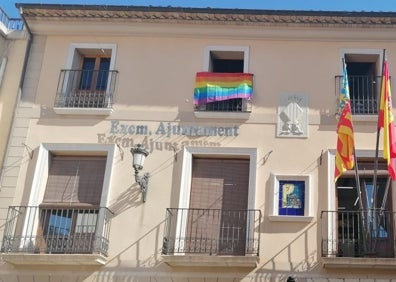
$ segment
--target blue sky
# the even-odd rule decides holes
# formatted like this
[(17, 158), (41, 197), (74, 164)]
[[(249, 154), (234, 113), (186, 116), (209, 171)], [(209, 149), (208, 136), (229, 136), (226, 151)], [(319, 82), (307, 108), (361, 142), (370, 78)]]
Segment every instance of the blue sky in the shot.
[(159, 0), (46, 0), (22, 0), (18, 1), (10, 0), (0, 0), (0, 7), (6, 12), (8, 16), (14, 18), (19, 17), (19, 13), (15, 6), (15, 2), (22, 3), (55, 4), (71, 4), (94, 5), (112, 5), (161, 6), (188, 7), (232, 8), (247, 9), (259, 9), (282, 10), (311, 10), (316, 11), (320, 10), (325, 11), (384, 11), (388, 12), (391, 11), (396, 12), (396, 0), (243, 0), (245, 1), (237, 0)]

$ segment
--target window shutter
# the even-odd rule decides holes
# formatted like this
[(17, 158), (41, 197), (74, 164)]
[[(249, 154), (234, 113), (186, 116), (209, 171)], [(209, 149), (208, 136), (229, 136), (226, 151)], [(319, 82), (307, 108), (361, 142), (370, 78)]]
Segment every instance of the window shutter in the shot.
[(245, 159), (231, 159), (193, 158), (192, 184), (191, 191), (190, 208), (245, 210), (247, 206), (249, 179), (249, 160)]
[(51, 160), (47, 184), (43, 202), (47, 204), (54, 203), (83, 204), (99, 205), (101, 197), (105, 170), (106, 161), (106, 157), (80, 157), (58, 156), (53, 156)]
[[(374, 159), (359, 159), (358, 157), (358, 172), (360, 177), (365, 177), (363, 176), (371, 177), (374, 175), (375, 171), (375, 166)], [(380, 157), (377, 164), (377, 175), (380, 176), (386, 176), (388, 175), (387, 166), (386, 162)], [(346, 171), (343, 173), (342, 177), (355, 177), (355, 167), (354, 169)]]
[(190, 207), (187, 217), (185, 250), (188, 252), (201, 252), (203, 250), (211, 254), (230, 255), (245, 255), (246, 234), (247, 204), (249, 180), (249, 160), (245, 159), (214, 159), (194, 158), (192, 166), (192, 181)]

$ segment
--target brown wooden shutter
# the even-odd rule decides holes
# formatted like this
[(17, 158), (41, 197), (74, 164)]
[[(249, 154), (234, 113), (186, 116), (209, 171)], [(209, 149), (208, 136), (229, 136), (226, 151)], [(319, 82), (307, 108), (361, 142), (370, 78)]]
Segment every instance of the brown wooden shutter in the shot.
[(99, 205), (101, 197), (106, 163), (106, 157), (91, 157), (53, 156), (51, 159), (48, 178), (43, 203), (48, 204), (60, 203), (63, 204), (82, 204)]
[(193, 158), (192, 184), (191, 191), (190, 208), (201, 208), (243, 210), (247, 208), (248, 191), (249, 181), (249, 160), (245, 159), (231, 159)]
[[(375, 165), (374, 158), (359, 158), (357, 159), (358, 163), (358, 167), (357, 165), (359, 176), (362, 177), (371, 177), (374, 175), (375, 171)], [(382, 157), (380, 157), (377, 164), (377, 175), (382, 176), (386, 176), (388, 175), (387, 164)], [(346, 171), (343, 173), (342, 177), (351, 177), (355, 178), (355, 167), (354, 169)]]
[(185, 251), (193, 253), (205, 253), (227, 255), (244, 255), (245, 251), (246, 235), (246, 226), (249, 179), (249, 160), (245, 159), (230, 159), (194, 158), (192, 166), (192, 182), (190, 200), (190, 207), (187, 219), (185, 246)]

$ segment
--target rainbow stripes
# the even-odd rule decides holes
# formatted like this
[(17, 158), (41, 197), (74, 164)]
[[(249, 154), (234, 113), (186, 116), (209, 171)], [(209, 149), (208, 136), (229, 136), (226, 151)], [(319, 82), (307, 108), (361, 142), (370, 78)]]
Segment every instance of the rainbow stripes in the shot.
[(202, 72), (198, 72), (196, 75), (196, 79), (194, 93), (194, 105), (203, 105), (211, 102), (222, 101), (237, 98), (241, 98), (250, 99), (253, 91), (253, 74), (247, 73), (224, 73)]

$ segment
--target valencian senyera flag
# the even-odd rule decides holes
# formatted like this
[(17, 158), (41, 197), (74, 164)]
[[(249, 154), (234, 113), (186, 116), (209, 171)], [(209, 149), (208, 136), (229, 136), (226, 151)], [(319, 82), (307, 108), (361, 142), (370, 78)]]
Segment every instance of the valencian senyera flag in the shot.
[(392, 180), (396, 179), (395, 161), (396, 155), (396, 140), (394, 132), (395, 132), (393, 123), (394, 119), (392, 111), (392, 106), (391, 93), (389, 72), (388, 65), (387, 61), (385, 59), (383, 66), (383, 70), (381, 88), (380, 105), (380, 109), (378, 117), (378, 125), (379, 129), (383, 128), (383, 158), (387, 160), (388, 170), (390, 176)]
[(253, 91), (253, 74), (247, 73), (224, 73), (202, 72), (198, 72), (196, 75), (196, 79), (194, 93), (194, 105), (203, 105), (212, 102), (222, 101), (237, 98), (241, 98), (250, 99)]
[(335, 160), (335, 182), (341, 176), (343, 172), (354, 168), (354, 136), (352, 118), (352, 114), (350, 102), (349, 88), (346, 65), (344, 63), (343, 69), (343, 73), (341, 93), (339, 99), (339, 107), (337, 113), (337, 117), (338, 121), (337, 130), (338, 137), (337, 142), (337, 148)]

